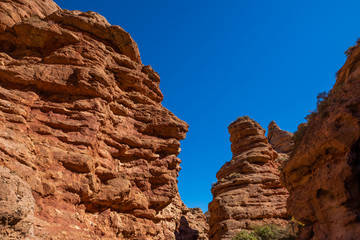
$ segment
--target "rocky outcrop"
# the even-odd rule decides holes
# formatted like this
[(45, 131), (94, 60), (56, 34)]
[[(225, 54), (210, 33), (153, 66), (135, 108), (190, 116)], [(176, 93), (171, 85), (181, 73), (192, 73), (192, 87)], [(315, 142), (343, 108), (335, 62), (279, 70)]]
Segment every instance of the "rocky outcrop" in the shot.
[(4, 0), (0, 2), (0, 32), (5, 31), (6, 27), (10, 27), (17, 23), (18, 23), (30, 18), (43, 18), (48, 15), (60, 9), (52, 0)]
[(291, 133), (287, 131), (281, 130), (279, 126), (274, 122), (276, 121), (271, 121), (268, 127), (268, 140), (272, 147), (277, 153), (281, 153), (290, 154), (292, 151), (294, 146), (293, 137), (293, 133)]
[(25, 239), (34, 236), (33, 231), (33, 227), (35, 202), (29, 185), (13, 173), (7, 168), (0, 167), (0, 239)]
[[(163, 96), (159, 88), (160, 76), (149, 66), (143, 66), (137, 46), (128, 33), (118, 26), (112, 26), (101, 16), (93, 12), (59, 10), (55, 3), (47, 1), (23, 1), (5, 1), (0, 4), (2, 23), (8, 26), (0, 34), (0, 163), (26, 181), (31, 188), (36, 204), (33, 222), (35, 238), (43, 239), (92, 239), (174, 239), (177, 223), (180, 219), (182, 205), (177, 188), (177, 177), (180, 169), (179, 150), (179, 141), (184, 138), (189, 126), (161, 105)], [(7, 11), (14, 12), (9, 18), (5, 17)]]
[(211, 190), (213, 195), (213, 200), (209, 205), (210, 218), (209, 222), (210, 228), (209, 235), (209, 239), (215, 240), (222, 239), (232, 239), (234, 235), (244, 229), (250, 229), (255, 226), (261, 225), (267, 223), (282, 225), (286, 224), (287, 213), (285, 205), (288, 194), (285, 188), (280, 185), (279, 178), (279, 169), (280, 163), (275, 161), (278, 155), (272, 148), (265, 136), (265, 130), (255, 121), (247, 117), (239, 118), (229, 126), (230, 139), (233, 156), (231, 161), (226, 163), (218, 172), (216, 176), (218, 180)]
[(208, 240), (208, 232), (209, 228), (207, 218), (200, 208), (187, 208), (184, 204), (182, 211), (182, 215), (180, 221), (179, 227), (176, 233), (176, 240)]
[(297, 143), (292, 157), (286, 164), (282, 174), (282, 179), (290, 194), (287, 204), (288, 211), (296, 218), (306, 224), (306, 228), (302, 232), (301, 239), (308, 239), (317, 240), (324, 239), (333, 240), (343, 239), (350, 240), (359, 238), (360, 234), (360, 180), (360, 81), (360, 46), (358, 45), (350, 49), (348, 59), (338, 73), (337, 80), (333, 88), (323, 101), (318, 103), (317, 113), (310, 114), (306, 132), (303, 125), (301, 132), (297, 133)]

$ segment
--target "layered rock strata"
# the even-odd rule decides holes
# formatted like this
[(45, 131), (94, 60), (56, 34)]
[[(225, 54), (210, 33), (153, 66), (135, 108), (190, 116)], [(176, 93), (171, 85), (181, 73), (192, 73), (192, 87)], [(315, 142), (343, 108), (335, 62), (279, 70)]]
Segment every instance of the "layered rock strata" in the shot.
[(341, 239), (352, 240), (359, 239), (360, 233), (360, 131), (360, 48), (358, 44), (348, 51), (349, 56), (345, 64), (340, 70), (334, 87), (321, 103), (319, 101), (317, 112), (310, 115), (307, 127), (303, 126), (298, 133), (297, 142), (293, 155), (285, 166), (282, 175), (282, 179), (290, 194), (287, 204), (288, 212), (307, 225), (301, 235), (301, 239), (307, 239), (318, 240), (322, 239), (335, 240)]
[[(111, 26), (105, 18), (94, 12), (59, 10), (56, 4), (47, 0), (1, 2), (0, 12), (7, 12), (10, 5), (19, 15), (12, 15), (8, 18), (0, 14), (1, 20), (8, 27), (0, 32), (0, 164), (9, 169), (29, 184), (35, 200), (34, 218), (32, 223), (34, 227), (34, 236), (38, 239), (80, 239), (175, 239), (176, 223), (180, 220), (182, 205), (177, 188), (177, 179), (180, 161), (177, 157), (180, 150), (179, 140), (184, 139), (189, 126), (161, 105), (163, 96), (159, 88), (160, 77), (151, 67), (142, 65), (137, 45), (128, 33), (118, 26)], [(37, 6), (36, 12), (32, 7), (19, 8), (18, 3), (24, 6)]]
[(288, 216), (286, 212), (286, 201), (288, 194), (285, 188), (282, 187), (279, 181), (279, 169), (280, 163), (275, 161), (278, 155), (272, 148), (265, 136), (265, 130), (255, 121), (247, 117), (239, 118), (229, 126), (230, 139), (233, 156), (230, 162), (227, 162), (218, 172), (216, 176), (218, 180), (211, 190), (213, 195), (213, 200), (209, 205), (210, 218), (209, 222), (210, 228), (209, 235), (209, 239), (215, 240), (222, 239), (232, 239), (239, 232), (244, 229), (250, 229), (256, 226), (268, 223), (280, 225), (284, 225)]

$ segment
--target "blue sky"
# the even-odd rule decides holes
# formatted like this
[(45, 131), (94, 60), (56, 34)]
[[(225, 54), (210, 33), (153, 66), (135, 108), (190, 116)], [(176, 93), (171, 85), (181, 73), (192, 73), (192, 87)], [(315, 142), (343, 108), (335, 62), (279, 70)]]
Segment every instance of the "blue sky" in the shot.
[(319, 92), (328, 91), (335, 82), (335, 73), (343, 64), (346, 59), (344, 53), (348, 47), (352, 46), (360, 35), (360, 20), (359, 15), (360, 1), (297, 1), (235, 0), (219, 1), (209, 0), (155, 1), (135, 0), (129, 1), (107, 0), (98, 1), (84, 0), (57, 0), (57, 5), (68, 10), (96, 11), (105, 16), (110, 23), (124, 28), (138, 44), (143, 63), (152, 66), (161, 76), (161, 89), (165, 97), (163, 105), (189, 124), (190, 128), (186, 139), (181, 142), (182, 153), (178, 156), (182, 159), (179, 181), (179, 192), (185, 204), (189, 207), (201, 207), (205, 212), (212, 197), (210, 190), (212, 182), (216, 182), (215, 174), (225, 162), (231, 159), (229, 136), (227, 126), (238, 117), (247, 115), (256, 120), (266, 129), (271, 120), (275, 120), (282, 129), (294, 132), (298, 124), (305, 122), (304, 117), (316, 108), (316, 97)]

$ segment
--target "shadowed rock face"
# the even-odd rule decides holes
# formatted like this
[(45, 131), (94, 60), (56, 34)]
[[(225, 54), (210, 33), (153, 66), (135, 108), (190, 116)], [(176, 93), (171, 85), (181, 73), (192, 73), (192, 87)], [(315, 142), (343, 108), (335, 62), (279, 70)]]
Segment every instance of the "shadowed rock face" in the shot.
[[(179, 141), (185, 138), (189, 126), (161, 105), (163, 95), (159, 89), (160, 77), (151, 67), (142, 65), (137, 46), (128, 33), (118, 26), (112, 26), (98, 13), (61, 10), (51, 1), (24, 1), (0, 2), (0, 13), (8, 12), (7, 7), (13, 7), (20, 14), (12, 16), (13, 23), (0, 14), (4, 24), (9, 27), (0, 32), (0, 152), (1, 165), (10, 169), (29, 184), (36, 202), (35, 217), (33, 221), (35, 237), (42, 239), (87, 239), (175, 239), (176, 222), (180, 219), (182, 205), (177, 188), (177, 177), (180, 169), (179, 150)], [(26, 18), (29, 16), (39, 16), (39, 18)]]
[(176, 240), (208, 240), (208, 232), (209, 228), (207, 220), (207, 218), (200, 208), (187, 208), (184, 204), (182, 211), (182, 215), (179, 223), (179, 227), (176, 233)]
[(239, 118), (229, 126), (230, 139), (233, 156), (231, 161), (226, 163), (219, 171), (216, 176), (218, 180), (211, 190), (213, 195), (213, 200), (209, 205), (210, 218), (209, 223), (210, 227), (209, 238), (214, 240), (223, 239), (232, 239), (235, 235), (243, 229), (250, 229), (255, 226), (270, 223), (281, 225), (285, 224), (287, 216), (285, 204), (288, 195), (286, 189), (281, 186), (279, 182), (279, 167), (280, 163), (276, 162), (277, 154), (272, 148), (265, 136), (265, 130), (255, 121), (246, 117)]
[(359, 158), (360, 128), (360, 51), (359, 44), (351, 49), (351, 53), (343, 67), (339, 71), (337, 80), (329, 95), (318, 107), (318, 113), (311, 116), (304, 135), (297, 145), (293, 155), (283, 170), (282, 179), (290, 194), (287, 204), (289, 213), (307, 225), (302, 234), (303, 239), (310, 239), (314, 240), (327, 239), (333, 240), (342, 239), (358, 239), (360, 235), (360, 206), (359, 202), (360, 196), (360, 162)]

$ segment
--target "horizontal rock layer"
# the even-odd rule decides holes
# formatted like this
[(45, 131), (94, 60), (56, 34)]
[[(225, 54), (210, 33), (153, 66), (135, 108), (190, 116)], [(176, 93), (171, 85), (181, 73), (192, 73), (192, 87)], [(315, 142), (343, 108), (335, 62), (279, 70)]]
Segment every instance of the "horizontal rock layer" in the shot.
[[(34, 233), (37, 238), (46, 239), (50, 236), (54, 239), (112, 239), (116, 237), (123, 239), (174, 239), (177, 222), (180, 218), (182, 205), (177, 188), (177, 179), (180, 161), (177, 157), (180, 150), (179, 140), (184, 139), (189, 126), (161, 105), (163, 96), (159, 88), (160, 76), (149, 66), (142, 65), (137, 46), (128, 33), (118, 26), (111, 26), (105, 18), (94, 12), (59, 10), (55, 3), (37, 0), (0, 3), (0, 12), (6, 12), (5, 3), (17, 10), (21, 17), (15, 17), (0, 34), (0, 162), (29, 184), (35, 199)], [(41, 8), (33, 12), (17, 6), (23, 2), (25, 6), (37, 5)]]
[(210, 227), (209, 238), (214, 240), (223, 239), (231, 239), (243, 229), (250, 229), (256, 226), (268, 223), (282, 225), (286, 223), (287, 214), (285, 205), (288, 194), (285, 188), (280, 185), (279, 178), (279, 169), (280, 163), (275, 161), (278, 155), (272, 148), (265, 136), (265, 130), (255, 121), (246, 117), (238, 118), (238, 119), (229, 126), (230, 139), (233, 156), (231, 161), (226, 163), (217, 173), (217, 182), (212, 188), (213, 200), (209, 205), (210, 218), (209, 223)]

